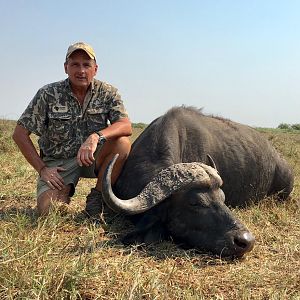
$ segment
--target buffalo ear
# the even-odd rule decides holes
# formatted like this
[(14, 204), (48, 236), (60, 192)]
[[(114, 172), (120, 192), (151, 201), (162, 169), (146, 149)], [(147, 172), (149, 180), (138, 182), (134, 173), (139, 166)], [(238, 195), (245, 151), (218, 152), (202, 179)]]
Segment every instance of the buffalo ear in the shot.
[(166, 239), (166, 234), (164, 229), (158, 224), (156, 224), (156, 225), (150, 228), (143, 230), (136, 230), (132, 232), (129, 233), (122, 238), (122, 243), (126, 245), (137, 244), (144, 244), (148, 245), (157, 243), (161, 242)]
[(121, 241), (124, 245), (141, 244), (143, 243), (143, 233), (139, 231), (134, 231), (125, 235), (121, 240)]
[(164, 225), (162, 221), (154, 212), (154, 210), (150, 211), (144, 214), (140, 219), (136, 225), (136, 230), (129, 233), (123, 237), (122, 241), (125, 245), (136, 244), (144, 244), (148, 245), (151, 244), (158, 243), (166, 239), (167, 239), (167, 233)]

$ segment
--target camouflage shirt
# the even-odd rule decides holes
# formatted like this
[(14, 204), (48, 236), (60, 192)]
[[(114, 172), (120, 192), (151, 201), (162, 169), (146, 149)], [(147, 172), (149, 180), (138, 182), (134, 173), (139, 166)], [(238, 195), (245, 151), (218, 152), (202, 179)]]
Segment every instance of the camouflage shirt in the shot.
[(109, 123), (113, 123), (122, 118), (127, 118), (128, 116), (123, 104), (121, 97), (116, 88), (104, 82), (94, 79), (82, 106), (79, 103), (73, 94), (68, 79), (57, 82), (45, 86), (40, 89), (34, 97), (18, 121), (18, 124), (39, 136), (39, 146), (45, 156), (57, 158), (66, 158), (75, 157), (81, 145), (89, 135), (96, 131), (106, 128)]

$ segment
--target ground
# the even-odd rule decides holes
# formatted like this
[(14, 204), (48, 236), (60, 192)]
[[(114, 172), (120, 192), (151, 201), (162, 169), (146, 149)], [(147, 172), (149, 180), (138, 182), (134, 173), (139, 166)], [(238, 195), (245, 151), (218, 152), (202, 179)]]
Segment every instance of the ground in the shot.
[[(282, 204), (271, 198), (266, 199), (261, 203), (242, 210), (235, 209), (235, 213), (255, 235), (257, 240), (254, 250), (241, 260), (225, 260), (205, 254), (180, 249), (171, 243), (163, 243), (150, 247), (125, 247), (117, 240), (123, 233), (129, 230), (131, 224), (119, 216), (115, 216), (106, 223), (94, 224), (81, 218), (80, 213), (84, 206), (85, 196), (96, 182), (85, 179), (80, 181), (76, 194), (70, 206), (57, 208), (47, 217), (38, 219), (35, 209), (35, 185), (36, 173), (28, 164), (16, 148), (11, 139), (14, 122), (0, 119), (0, 162), (1, 166), (0, 183), (0, 299), (275, 299), (300, 299), (300, 157), (300, 131), (286, 132), (279, 130), (260, 130), (288, 160), (295, 172), (295, 187), (290, 198)], [(143, 130), (141, 126), (134, 129), (134, 138)]]

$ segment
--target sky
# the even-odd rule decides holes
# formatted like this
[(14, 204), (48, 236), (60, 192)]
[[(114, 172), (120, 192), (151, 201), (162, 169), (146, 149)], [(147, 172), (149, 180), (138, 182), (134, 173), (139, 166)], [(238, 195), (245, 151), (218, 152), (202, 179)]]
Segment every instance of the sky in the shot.
[(17, 120), (39, 88), (46, 84), (66, 78), (63, 65), (68, 45), (78, 41), (84, 41), (92, 45), (97, 55), (99, 69), (96, 78), (107, 82), (118, 88), (132, 122), (150, 123), (154, 119), (168, 111), (171, 107), (184, 105), (202, 108), (204, 113), (220, 116), (255, 127), (277, 127), (280, 123), (300, 124), (300, 1), (238, 0), (177, 1), (161, 0), (141, 1), (133, 0), (88, 1), (68, 0), (37, 1), (29, 0), (0, 0), (0, 44), (1, 70), (0, 75), (1, 103), (0, 118)]

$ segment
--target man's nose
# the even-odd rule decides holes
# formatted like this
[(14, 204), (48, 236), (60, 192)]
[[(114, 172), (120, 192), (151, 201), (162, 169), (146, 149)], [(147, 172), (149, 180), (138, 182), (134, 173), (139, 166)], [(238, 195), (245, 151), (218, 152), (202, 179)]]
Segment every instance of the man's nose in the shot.
[(79, 68), (79, 72), (83, 73), (85, 70), (84, 66), (82, 65), (80, 65)]

